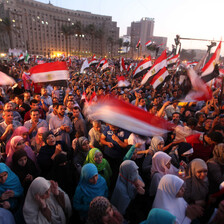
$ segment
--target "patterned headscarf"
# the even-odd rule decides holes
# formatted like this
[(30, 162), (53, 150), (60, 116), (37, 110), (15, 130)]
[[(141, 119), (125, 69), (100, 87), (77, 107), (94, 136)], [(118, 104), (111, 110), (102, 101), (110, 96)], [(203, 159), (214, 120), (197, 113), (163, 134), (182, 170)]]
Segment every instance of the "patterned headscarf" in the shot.
[(106, 215), (106, 211), (109, 206), (111, 206), (111, 205), (108, 199), (102, 196), (98, 196), (93, 199), (90, 204), (88, 214), (88, 222), (86, 223), (97, 224), (102, 224), (102, 217)]

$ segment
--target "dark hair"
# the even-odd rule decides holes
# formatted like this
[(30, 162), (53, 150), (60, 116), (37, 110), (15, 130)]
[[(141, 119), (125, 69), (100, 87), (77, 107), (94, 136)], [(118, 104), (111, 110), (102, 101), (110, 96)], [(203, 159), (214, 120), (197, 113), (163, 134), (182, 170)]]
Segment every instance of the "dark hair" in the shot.
[(41, 94), (39, 93), (34, 93), (33, 96), (34, 97), (37, 95), (41, 96)]
[(35, 104), (39, 102), (35, 99), (33, 99), (30, 101), (30, 105), (32, 105), (34, 103)]
[(172, 112), (172, 117), (174, 114), (178, 114), (180, 116), (182, 115), (178, 112), (174, 112), (173, 114)]
[(60, 103), (53, 103), (53, 108), (56, 108), (54, 107), (58, 108), (59, 104)]
[(223, 135), (219, 132), (213, 131), (211, 132), (207, 134), (206, 133), (207, 137), (208, 137), (213, 141), (217, 143), (222, 143), (223, 141)]
[(80, 112), (80, 108), (77, 106), (76, 106), (72, 109), (75, 110), (79, 110)]
[(61, 106), (65, 106), (63, 105), (65, 104), (59, 103), (56, 108), (57, 109)]
[(152, 104), (150, 104), (148, 108), (150, 111), (154, 106), (158, 107), (156, 105)]
[(18, 97), (20, 100), (24, 101), (24, 96), (22, 95), (19, 95), (14, 97)]
[(191, 119), (190, 117), (187, 121), (187, 126), (196, 126), (197, 124), (197, 119), (191, 117)]
[(38, 112), (39, 114), (39, 110), (37, 109), (31, 109), (30, 114), (33, 112)]

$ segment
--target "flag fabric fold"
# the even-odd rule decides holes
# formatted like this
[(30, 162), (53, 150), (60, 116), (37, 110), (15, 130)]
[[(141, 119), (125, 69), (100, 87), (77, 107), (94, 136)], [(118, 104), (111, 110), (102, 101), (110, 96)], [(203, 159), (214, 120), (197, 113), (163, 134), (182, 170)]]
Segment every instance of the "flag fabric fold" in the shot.
[(125, 66), (124, 59), (123, 56), (120, 61), (120, 72), (125, 71), (126, 70)]
[(108, 61), (105, 59), (104, 63), (101, 68), (101, 72), (102, 71), (109, 67)]
[(97, 69), (101, 67), (104, 63), (106, 60), (104, 57), (103, 60), (102, 58), (97, 66)]
[(30, 69), (31, 78), (34, 83), (41, 82), (48, 82), (60, 80), (68, 80), (69, 76), (67, 65), (65, 61), (63, 62), (62, 62), (56, 61), (58, 62), (46, 63), (38, 65), (35, 66)]
[(212, 98), (212, 92), (209, 86), (205, 83), (204, 82), (197, 74), (194, 70), (193, 68), (188, 68), (187, 73), (188, 76), (191, 82), (192, 87), (191, 89), (185, 97), (186, 98), (182, 99), (180, 100), (186, 102), (205, 101), (213, 99)]
[(148, 71), (148, 70), (152, 65), (151, 58), (150, 54), (149, 56), (139, 63), (133, 72), (133, 78), (138, 78), (139, 76), (144, 75), (144, 73)]
[(84, 60), (86, 61), (84, 61), (80, 70), (80, 73), (83, 73), (85, 69), (89, 67), (89, 64), (87, 59)]
[(136, 48), (139, 48), (141, 44), (140, 38), (137, 44), (136, 43)]
[(147, 47), (151, 45), (152, 43), (152, 41), (150, 39), (149, 41), (145, 43), (146, 48)]
[(218, 63), (220, 55), (221, 49), (221, 40), (216, 50), (210, 59), (201, 70), (202, 73), (201, 76), (204, 76), (209, 74), (213, 72), (215, 65)]
[(153, 77), (149, 83), (150, 84), (152, 85), (155, 90), (156, 88), (161, 86), (165, 83), (166, 79), (169, 75), (169, 72), (168, 72), (166, 67), (163, 68)]
[(162, 118), (153, 115), (129, 103), (110, 97), (98, 101), (97, 103), (93, 103), (84, 108), (85, 113), (90, 120), (101, 120), (105, 122), (135, 133), (146, 136), (152, 136), (164, 134), (176, 126)]
[(161, 55), (161, 56), (157, 58), (157, 59), (153, 65), (150, 69), (144, 76), (142, 79), (141, 84), (142, 85), (144, 85), (146, 82), (151, 80), (156, 74), (157, 73), (162, 69), (165, 67), (167, 67), (167, 61), (166, 50), (164, 50)]
[(96, 58), (95, 53), (89, 62), (89, 66), (93, 65), (98, 63), (98, 60)]
[(12, 85), (16, 83), (14, 79), (4, 73), (0, 71), (0, 85)]
[(130, 84), (131, 83), (127, 81), (124, 76), (117, 76), (118, 83), (118, 87), (128, 87)]

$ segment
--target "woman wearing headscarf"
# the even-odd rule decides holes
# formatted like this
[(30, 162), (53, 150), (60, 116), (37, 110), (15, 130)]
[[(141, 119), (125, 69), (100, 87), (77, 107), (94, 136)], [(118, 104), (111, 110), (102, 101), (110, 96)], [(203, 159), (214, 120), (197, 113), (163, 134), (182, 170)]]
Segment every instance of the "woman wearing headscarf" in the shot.
[(73, 155), (73, 162), (76, 167), (77, 168), (79, 172), (81, 172), (81, 168), (83, 165), (86, 159), (86, 157), (88, 154), (90, 148), (89, 146), (89, 142), (87, 138), (83, 136), (81, 137), (79, 137), (77, 141), (75, 149)]
[(37, 177), (30, 186), (26, 196), (24, 205), (23, 209), (23, 213), (26, 223), (39, 224), (46, 224), (50, 223), (55, 224), (66, 224), (70, 217), (72, 212), (71, 205), (68, 195), (59, 188), (56, 182), (52, 181), (49, 181), (42, 177)]
[(14, 131), (12, 135), (8, 141), (6, 145), (6, 154), (8, 155), (10, 148), (10, 143), (12, 138), (16, 136), (19, 136), (23, 137), (24, 141), (24, 142), (28, 147), (30, 144), (29, 131), (26, 127), (22, 126), (18, 126), (20, 127), (17, 127)]
[(153, 208), (158, 208), (163, 209), (169, 212), (173, 215), (176, 216), (176, 223), (179, 224), (190, 224), (192, 220), (201, 215), (202, 215), (202, 210), (200, 206), (194, 205), (188, 206), (187, 202), (185, 201), (183, 197), (184, 193), (184, 186), (183, 188), (184, 181), (175, 175), (167, 174), (161, 178), (156, 194), (155, 199), (153, 203)]
[(209, 187), (209, 192), (212, 193), (219, 191), (219, 187), (220, 185), (224, 180), (224, 143), (220, 143), (214, 147), (213, 154), (213, 158), (212, 158), (207, 161), (208, 171)]
[(8, 154), (6, 159), (6, 163), (10, 168), (12, 164), (12, 157), (14, 153), (15, 152), (21, 149), (24, 149), (22, 150), (26, 151), (28, 157), (36, 164), (36, 157), (33, 151), (30, 147), (25, 144), (24, 139), (23, 137), (19, 136), (15, 136), (11, 139), (10, 144), (10, 146)]
[(209, 185), (207, 175), (208, 169), (206, 164), (203, 160), (199, 159), (193, 159), (189, 165), (187, 178), (185, 180), (186, 185), (185, 189), (184, 198), (189, 204), (194, 203), (203, 206), (205, 205), (206, 198), (208, 194), (209, 190)]
[(139, 224), (165, 224), (163, 223), (170, 224), (175, 224), (176, 222), (176, 217), (167, 211), (162, 209), (157, 208), (153, 208), (149, 213), (147, 218), (148, 219), (144, 221)]
[(98, 171), (95, 165), (91, 163), (88, 163), (82, 167), (80, 180), (75, 192), (75, 194), (73, 200), (73, 206), (79, 213), (81, 220), (85, 220), (88, 214), (89, 206), (89, 205), (93, 198), (97, 197), (98, 196), (102, 196), (107, 197), (108, 195), (108, 188), (105, 180), (102, 176), (98, 174)]
[(110, 185), (110, 179), (112, 175), (112, 171), (110, 166), (107, 160), (103, 158), (103, 154), (102, 153), (99, 149), (95, 148), (92, 148), (88, 153), (88, 154), (84, 163), (85, 164), (89, 163), (93, 163), (97, 168), (98, 172), (101, 176), (105, 178), (106, 181), (108, 186)]
[(3, 208), (13, 210), (17, 208), (19, 198), (23, 195), (23, 189), (19, 180), (18, 176), (13, 172), (11, 170), (6, 164), (2, 163), (0, 163), (0, 203)]
[(39, 128), (38, 129), (37, 134), (31, 141), (31, 145), (35, 153), (38, 154), (40, 150), (41, 147), (45, 145), (45, 143), (43, 139), (43, 134), (49, 130), (45, 127), (41, 127)]
[(135, 198), (137, 193), (142, 194), (146, 193), (145, 192), (144, 187), (144, 183), (138, 173), (138, 167), (134, 161), (129, 160), (125, 160), (120, 166), (119, 173), (116, 184), (115, 188), (112, 195), (111, 202), (118, 210), (123, 216), (126, 212), (126, 210), (131, 201)]
[(90, 204), (88, 214), (87, 224), (106, 224), (110, 223), (117, 224), (123, 224), (124, 222), (124, 220), (122, 216), (114, 206), (110, 203), (108, 199), (102, 196), (98, 196), (93, 199)]
[(148, 150), (149, 150), (149, 153), (153, 156), (156, 152), (161, 151), (163, 151), (164, 144), (164, 140), (163, 137), (159, 136), (154, 136), (151, 141), (151, 144)]
[(49, 179), (56, 181), (61, 189), (66, 192), (69, 196), (69, 198), (72, 198), (75, 192), (76, 187), (78, 183), (79, 177), (79, 175), (74, 165), (71, 161), (68, 161), (68, 159), (66, 155), (61, 153), (54, 157), (53, 165), (51, 171), (48, 176), (48, 180)]
[(12, 159), (12, 171), (18, 176), (23, 187), (26, 193), (32, 181), (37, 177), (38, 173), (38, 171), (35, 165), (32, 160), (28, 157), (26, 151), (25, 151), (22, 149), (20, 149), (13, 154)]
[(149, 195), (151, 196), (155, 196), (159, 183), (162, 177), (167, 174), (172, 174), (177, 175), (178, 173), (178, 169), (174, 167), (171, 163), (171, 157), (167, 154), (163, 152), (159, 151), (161, 152), (156, 152), (152, 158), (151, 179), (152, 178), (150, 186)]
[(63, 153), (67, 155), (67, 150), (66, 146), (63, 142), (59, 141), (56, 141), (54, 134), (50, 131), (43, 133), (43, 139), (45, 143), (45, 145), (41, 147), (41, 148), (37, 157), (37, 161), (39, 166), (41, 170), (41, 174), (43, 177), (47, 177), (47, 176), (51, 170), (53, 163), (53, 161), (57, 154)]

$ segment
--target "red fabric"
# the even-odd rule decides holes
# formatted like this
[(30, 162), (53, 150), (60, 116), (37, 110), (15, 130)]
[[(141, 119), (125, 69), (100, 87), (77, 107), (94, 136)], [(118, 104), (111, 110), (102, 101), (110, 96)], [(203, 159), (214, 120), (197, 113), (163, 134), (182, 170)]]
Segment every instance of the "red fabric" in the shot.
[(193, 155), (190, 158), (190, 160), (192, 160), (196, 158), (198, 158), (202, 159), (206, 162), (211, 156), (213, 151), (214, 145), (210, 145), (206, 144), (203, 140), (203, 134), (193, 134), (195, 135), (191, 135), (185, 138), (187, 143), (191, 144), (192, 148), (193, 146), (194, 151)]

